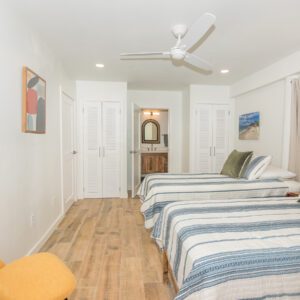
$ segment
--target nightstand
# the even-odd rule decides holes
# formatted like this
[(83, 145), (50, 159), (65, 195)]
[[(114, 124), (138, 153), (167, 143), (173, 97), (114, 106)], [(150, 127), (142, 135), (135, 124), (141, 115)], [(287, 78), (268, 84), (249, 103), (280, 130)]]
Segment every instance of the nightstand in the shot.
[(289, 197), (300, 197), (300, 192), (288, 192), (286, 196)]

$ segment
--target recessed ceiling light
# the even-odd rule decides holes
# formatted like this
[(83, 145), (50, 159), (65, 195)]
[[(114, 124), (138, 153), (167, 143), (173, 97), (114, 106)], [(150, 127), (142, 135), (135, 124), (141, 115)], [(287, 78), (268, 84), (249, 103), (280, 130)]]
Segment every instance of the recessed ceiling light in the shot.
[(97, 63), (96, 66), (98, 68), (103, 68), (104, 66), (104, 64)]
[(226, 74), (229, 73), (229, 70), (227, 69), (223, 69), (219, 72), (222, 74)]

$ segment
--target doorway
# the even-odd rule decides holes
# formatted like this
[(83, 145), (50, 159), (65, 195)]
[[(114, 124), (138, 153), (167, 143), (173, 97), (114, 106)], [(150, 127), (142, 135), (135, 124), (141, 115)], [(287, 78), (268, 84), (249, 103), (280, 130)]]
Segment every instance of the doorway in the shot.
[(157, 109), (141, 108), (134, 104), (133, 104), (132, 109), (132, 152), (131, 150), (132, 158), (132, 197), (136, 195), (138, 188), (140, 184), (146, 175), (154, 173), (167, 173), (169, 168), (169, 112), (167, 109), (155, 108)]

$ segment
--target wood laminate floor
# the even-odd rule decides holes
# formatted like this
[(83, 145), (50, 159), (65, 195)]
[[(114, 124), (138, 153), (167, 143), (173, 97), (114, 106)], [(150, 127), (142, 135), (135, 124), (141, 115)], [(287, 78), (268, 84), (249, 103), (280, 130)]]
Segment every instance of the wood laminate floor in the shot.
[(171, 287), (163, 283), (161, 257), (157, 247), (150, 237), (150, 232), (144, 228), (143, 217), (139, 211), (140, 204), (138, 199), (111, 199), (95, 200), (85, 199), (77, 202), (72, 206), (58, 227), (45, 244), (41, 251), (47, 251), (58, 255), (73, 271), (77, 279), (77, 288), (69, 300), (109, 300), (114, 299), (125, 300), (166, 300), (173, 299), (175, 295)]

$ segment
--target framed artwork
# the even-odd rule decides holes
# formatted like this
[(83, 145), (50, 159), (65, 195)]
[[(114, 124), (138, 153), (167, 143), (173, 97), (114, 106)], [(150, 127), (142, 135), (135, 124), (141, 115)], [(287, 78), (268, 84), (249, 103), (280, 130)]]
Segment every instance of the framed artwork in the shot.
[(239, 139), (242, 140), (255, 140), (259, 139), (260, 129), (260, 116), (259, 112), (255, 112), (251, 113), (245, 114), (239, 116)]
[(46, 81), (35, 73), (27, 67), (23, 67), (23, 105), (22, 128), (23, 132), (31, 133), (44, 134), (46, 131)]

